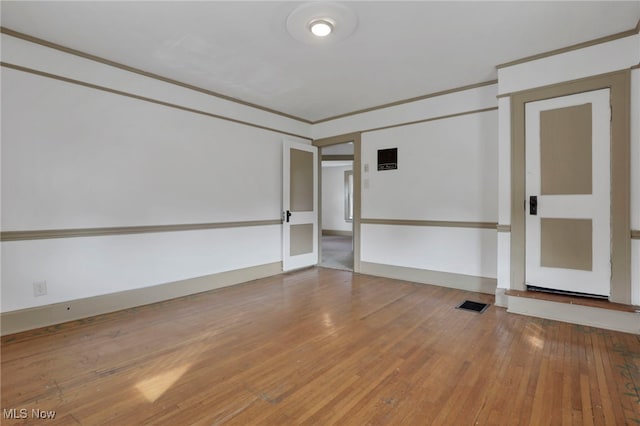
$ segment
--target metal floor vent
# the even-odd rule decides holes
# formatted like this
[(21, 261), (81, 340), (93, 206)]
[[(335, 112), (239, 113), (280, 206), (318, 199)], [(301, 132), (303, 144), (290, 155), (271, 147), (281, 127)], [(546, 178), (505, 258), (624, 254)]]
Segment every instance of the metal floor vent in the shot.
[(489, 306), (489, 304), (465, 300), (465, 301), (456, 307), (456, 309), (461, 309), (475, 312), (480, 313), (484, 312)]

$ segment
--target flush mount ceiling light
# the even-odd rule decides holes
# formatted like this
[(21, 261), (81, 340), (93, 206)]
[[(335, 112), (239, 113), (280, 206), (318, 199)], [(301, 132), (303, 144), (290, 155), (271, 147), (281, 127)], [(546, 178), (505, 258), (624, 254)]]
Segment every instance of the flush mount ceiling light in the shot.
[(312, 45), (324, 44), (337, 42), (345, 39), (353, 33), (357, 25), (357, 18), (354, 12), (346, 6), (338, 3), (326, 2), (314, 2), (300, 5), (289, 14), (286, 25), (289, 33), (293, 38), (301, 42)]
[(314, 19), (309, 24), (309, 29), (312, 33), (314, 35), (318, 37), (325, 37), (331, 34), (334, 26), (330, 19)]

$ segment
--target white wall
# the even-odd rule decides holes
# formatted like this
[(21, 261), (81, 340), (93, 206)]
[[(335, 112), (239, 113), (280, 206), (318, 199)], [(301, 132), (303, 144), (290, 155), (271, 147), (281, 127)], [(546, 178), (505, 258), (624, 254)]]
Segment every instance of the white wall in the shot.
[[(491, 84), (320, 123), (313, 126), (314, 139), (362, 131), (361, 200), (362, 219), (416, 220), (447, 222), (498, 222), (498, 139), (497, 84)], [(490, 278), (497, 278), (497, 241), (495, 229), (463, 228), (448, 226), (415, 226), (363, 224), (361, 228), (361, 261), (428, 271), (436, 271)], [(398, 147), (398, 170), (378, 172), (376, 163), (378, 149)]]
[[(197, 231), (174, 232), (7, 242), (2, 242), (2, 313), (10, 311), (134, 289), (281, 261), (281, 225), (255, 227), (216, 229)], [(35, 298), (33, 294), (32, 282), (47, 281), (48, 294)]]
[(322, 230), (352, 231), (352, 222), (345, 221), (345, 172), (352, 170), (353, 166), (351, 165), (333, 167), (333, 166), (322, 166)]
[(64, 77), (170, 103), (199, 110), (237, 120), (271, 128), (284, 132), (307, 137), (311, 136), (311, 125), (303, 122), (238, 103), (219, 98), (130, 72), (56, 50), (7, 35), (1, 34), (2, 62), (26, 67)]
[[(577, 79), (630, 68), (640, 63), (640, 35), (634, 35), (629, 37), (552, 56), (499, 69), (498, 93), (504, 94)], [(640, 228), (640, 70), (636, 69), (632, 71), (631, 121), (631, 228), (636, 230)], [(500, 179), (499, 208), (501, 224), (510, 224), (510, 136), (510, 106), (508, 98), (501, 98), (499, 104), (499, 161)], [(509, 269), (510, 258), (509, 245), (509, 238), (500, 234), (498, 252), (498, 270), (501, 271), (498, 278), (498, 288), (510, 288)], [(640, 242), (634, 239), (631, 243), (632, 249), (632, 303), (640, 306)]]
[[(194, 92), (3, 35), (2, 61), (105, 85), (114, 90), (131, 91), (156, 99), (252, 122), (280, 131), (267, 130), (2, 67), (2, 231), (209, 223), (237, 221), (272, 220), (280, 219), (282, 176), (282, 140), (290, 139), (308, 142), (279, 132), (309, 134), (310, 128), (306, 124)], [(79, 238), (2, 242), (2, 313), (11, 311), (143, 287), (281, 261), (281, 226), (271, 225), (224, 229)], [(32, 282), (47, 281), (48, 295), (35, 298), (33, 294)]]
[(380, 225), (363, 224), (361, 233), (361, 256), (363, 261), (374, 263), (473, 276), (491, 278), (496, 278), (496, 231), (491, 229), (416, 226)]
[(7, 69), (2, 71), (3, 87), (2, 101), (3, 177), (2, 181), (3, 211), (3, 230), (58, 229), (62, 228), (149, 225), (276, 219), (280, 216), (281, 170), (273, 165), (280, 164), (282, 135), (167, 107)]
[[(363, 171), (362, 218), (490, 222), (497, 222), (497, 111), (493, 110), (366, 133), (362, 137), (362, 164), (363, 170), (368, 166), (368, 172)], [(381, 149), (398, 147), (398, 170), (377, 171), (377, 151)]]
[(471, 89), (428, 98), (422, 100), (349, 116), (326, 122), (315, 124), (312, 129), (314, 139), (316, 139), (374, 129), (454, 114), (474, 111), (496, 106), (496, 85), (492, 84)]
[(352, 141), (347, 143), (343, 143), (334, 145), (327, 146), (322, 148), (322, 156), (329, 155), (354, 155), (354, 147)]
[[(362, 219), (418, 220), (448, 222), (482, 222), (497, 223), (498, 171), (497, 110), (492, 110), (382, 130), (362, 133)], [(361, 249), (362, 261), (492, 278), (496, 278), (496, 229), (444, 227), (423, 227), (367, 224), (362, 226)], [(377, 171), (377, 151), (380, 149), (398, 147), (398, 170)]]

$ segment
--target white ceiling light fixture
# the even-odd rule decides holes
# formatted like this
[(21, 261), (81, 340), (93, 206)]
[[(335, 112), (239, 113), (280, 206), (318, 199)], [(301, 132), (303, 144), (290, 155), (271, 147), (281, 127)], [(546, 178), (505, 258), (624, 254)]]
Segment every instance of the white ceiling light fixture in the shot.
[(357, 18), (354, 12), (349, 8), (342, 4), (330, 2), (315, 2), (303, 4), (294, 9), (288, 16), (286, 25), (289, 33), (293, 38), (306, 44), (315, 45), (333, 43), (343, 40), (350, 36), (355, 31), (357, 24)]
[(309, 24), (309, 29), (315, 36), (320, 37), (325, 37), (330, 35), (333, 31), (334, 25), (330, 19), (314, 19)]

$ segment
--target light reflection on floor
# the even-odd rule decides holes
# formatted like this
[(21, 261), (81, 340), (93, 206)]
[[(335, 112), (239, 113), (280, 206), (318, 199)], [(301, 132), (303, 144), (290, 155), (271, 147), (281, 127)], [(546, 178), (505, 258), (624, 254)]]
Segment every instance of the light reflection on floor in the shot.
[(186, 371), (190, 368), (191, 364), (187, 364), (170, 370), (150, 378), (138, 382), (135, 386), (145, 397), (150, 402), (154, 402), (161, 396), (176, 382), (180, 379)]

